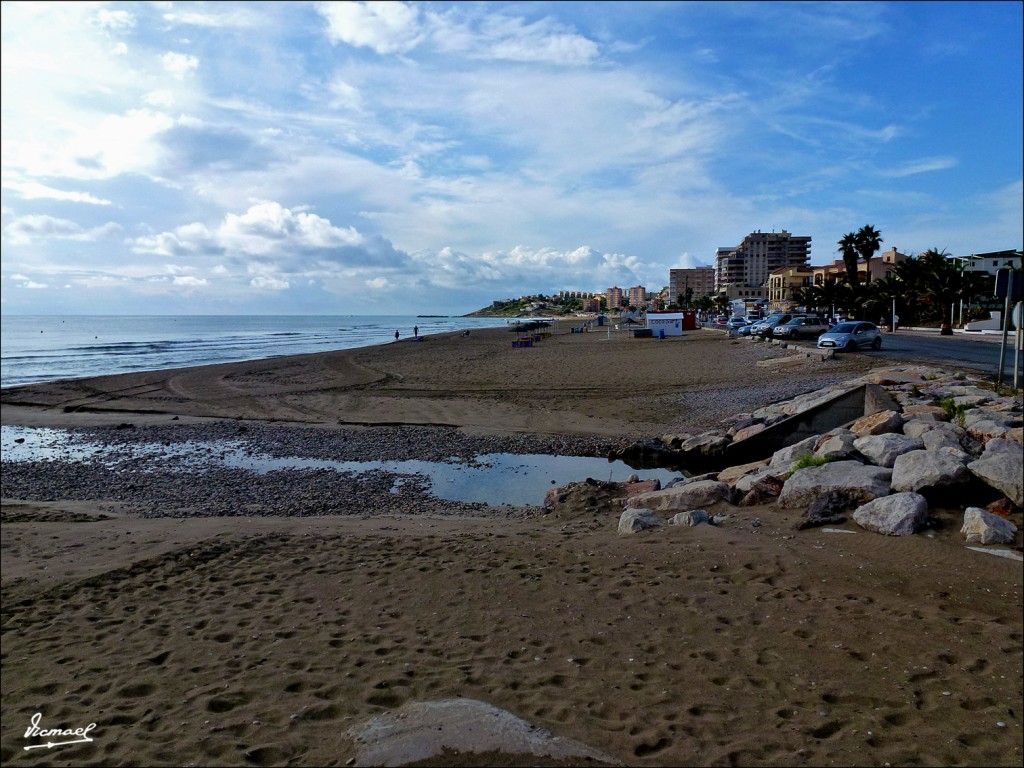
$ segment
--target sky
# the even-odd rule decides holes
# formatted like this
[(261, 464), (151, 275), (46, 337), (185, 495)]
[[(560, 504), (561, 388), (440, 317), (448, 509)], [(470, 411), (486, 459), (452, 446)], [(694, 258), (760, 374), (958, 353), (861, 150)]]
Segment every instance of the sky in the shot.
[(460, 314), (518, 295), (668, 285), (670, 269), (712, 264), (717, 247), (738, 245), (749, 232), (783, 230), (812, 237), (811, 264), (830, 263), (844, 234), (869, 224), (882, 232), (882, 248), (913, 254), (936, 248), (957, 255), (1021, 248), (1024, 228), (1022, 2), (660, 2), (2, 3), (2, 219), (0, 229), (0, 312), (11, 314)]

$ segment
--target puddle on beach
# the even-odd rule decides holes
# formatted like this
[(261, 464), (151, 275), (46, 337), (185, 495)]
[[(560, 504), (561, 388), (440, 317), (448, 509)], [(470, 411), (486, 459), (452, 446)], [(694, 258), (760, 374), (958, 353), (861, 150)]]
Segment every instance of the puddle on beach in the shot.
[[(635, 473), (640, 479), (659, 479), (663, 485), (681, 474), (663, 469), (635, 469), (621, 461), (609, 461), (603, 458), (501, 453), (477, 455), (471, 463), (410, 460), (400, 461), (336, 461), (290, 457), (272, 457), (251, 452), (242, 441), (219, 440), (206, 442), (158, 443), (132, 443), (108, 446), (79, 438), (64, 430), (2, 426), (0, 430), (0, 454), (5, 461), (37, 461), (44, 460), (87, 461), (105, 454), (111, 456), (111, 464), (143, 458), (159, 457), (166, 460), (162, 468), (184, 471), (203, 465), (215, 465), (264, 473), (277, 470), (300, 469), (323, 469), (359, 473), (381, 470), (400, 475), (418, 475), (429, 479), (429, 491), (437, 498), (454, 501), (485, 503), (489, 505), (539, 506), (548, 490), (590, 477), (597, 480), (622, 482)], [(402, 482), (401, 477), (395, 484), (394, 492)]]

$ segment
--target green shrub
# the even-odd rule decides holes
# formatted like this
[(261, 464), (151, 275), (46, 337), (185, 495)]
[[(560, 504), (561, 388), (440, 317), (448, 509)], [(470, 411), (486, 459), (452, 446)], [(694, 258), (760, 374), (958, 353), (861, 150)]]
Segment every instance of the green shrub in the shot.
[(806, 453), (796, 457), (794, 467), (794, 471), (807, 468), (821, 466), (829, 462), (829, 458)]
[(973, 405), (961, 404), (956, 404), (955, 399), (950, 395), (939, 400), (939, 404), (947, 414), (951, 422), (962, 428), (965, 426), (965, 415), (967, 411), (974, 407)]

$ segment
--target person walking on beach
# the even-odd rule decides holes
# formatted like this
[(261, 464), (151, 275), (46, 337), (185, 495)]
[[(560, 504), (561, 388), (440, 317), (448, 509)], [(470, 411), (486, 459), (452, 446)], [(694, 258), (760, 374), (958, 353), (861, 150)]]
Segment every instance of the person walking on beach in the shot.
[(395, 332), (395, 339), (396, 341), (399, 340), (400, 333), (397, 329)]
[(414, 326), (414, 336), (417, 337), (419, 336), (418, 331), (418, 326)]

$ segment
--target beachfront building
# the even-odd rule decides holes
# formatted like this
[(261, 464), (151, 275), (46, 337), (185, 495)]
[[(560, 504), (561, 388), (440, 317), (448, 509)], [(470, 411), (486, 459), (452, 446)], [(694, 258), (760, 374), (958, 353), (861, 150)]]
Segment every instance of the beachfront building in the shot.
[[(858, 261), (858, 276), (861, 283), (868, 282), (868, 271), (870, 270), (870, 280), (876, 280), (892, 276), (894, 265), (908, 258), (907, 254), (900, 253), (896, 248), (892, 248), (871, 259), (870, 267), (866, 267), (863, 259)], [(812, 278), (813, 284), (819, 286), (831, 281), (845, 282), (847, 278), (845, 263), (841, 258), (825, 265), (812, 267), (813, 276)]]
[(668, 303), (685, 303), (689, 294), (691, 301), (713, 293), (715, 288), (715, 269), (711, 265), (692, 268), (669, 269)]
[(723, 295), (731, 302), (737, 300), (742, 300), (744, 304), (753, 307), (763, 304), (767, 298), (767, 286), (755, 287), (738, 284), (728, 284), (720, 288), (716, 295)]
[(809, 259), (811, 236), (795, 236), (787, 231), (764, 233), (759, 230), (746, 236), (736, 248), (719, 247), (716, 256), (715, 288), (720, 293), (728, 286), (744, 286), (750, 288), (765, 288), (770, 273), (775, 270), (787, 267), (807, 266)]
[(642, 308), (646, 307), (647, 301), (647, 292), (644, 286), (635, 286), (628, 289), (628, 305), (637, 308)]
[(813, 268), (809, 266), (782, 267), (770, 273), (767, 284), (767, 296), (768, 306), (770, 310), (788, 311), (796, 305), (796, 292), (811, 285), (813, 278)]
[(965, 271), (974, 272), (984, 272), (994, 277), (999, 269), (1014, 268), (1020, 269), (1024, 267), (1022, 260), (1022, 252), (1015, 250), (1006, 250), (1002, 251), (982, 253), (964, 257), (954, 257), (962, 262)]
[(621, 288), (612, 286), (605, 291), (606, 304), (609, 311), (615, 311), (623, 306), (623, 292)]

